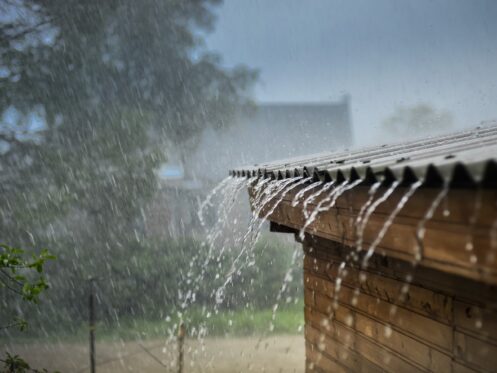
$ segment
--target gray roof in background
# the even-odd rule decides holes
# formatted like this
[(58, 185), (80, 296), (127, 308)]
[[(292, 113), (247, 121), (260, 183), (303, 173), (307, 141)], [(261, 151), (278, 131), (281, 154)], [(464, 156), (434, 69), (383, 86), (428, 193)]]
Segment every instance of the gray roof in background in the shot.
[(241, 177), (260, 176), (280, 179), (298, 176), (312, 176), (316, 179), (341, 181), (362, 179), (366, 182), (385, 181), (387, 182), (397, 180), (405, 184), (420, 180), (427, 185), (439, 185), (446, 182), (456, 186), (469, 186), (477, 184), (497, 186), (497, 121), (474, 129), (410, 142), (372, 147), (350, 151), (322, 153), (245, 167), (240, 167), (230, 171), (231, 175)]
[(252, 164), (269, 160), (305, 155), (311, 152), (319, 152), (327, 150), (338, 150), (352, 145), (352, 127), (350, 115), (350, 99), (346, 95), (340, 101), (316, 103), (260, 103), (250, 112), (240, 112), (225, 131), (205, 131), (200, 143), (187, 166), (197, 177), (223, 178), (227, 169), (231, 169), (240, 164)]

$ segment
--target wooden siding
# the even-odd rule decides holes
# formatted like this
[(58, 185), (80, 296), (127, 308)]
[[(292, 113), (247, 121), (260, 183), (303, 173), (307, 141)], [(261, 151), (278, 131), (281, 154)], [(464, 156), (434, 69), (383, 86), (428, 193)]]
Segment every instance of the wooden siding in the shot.
[[(425, 223), (426, 231), (423, 243), (423, 253), (421, 261), (422, 266), (466, 277), (491, 284), (497, 285), (497, 248), (490, 250), (492, 246), (491, 237), (492, 226), (497, 220), (497, 190), (483, 189), (452, 189), (441, 203), (430, 220)], [(399, 213), (379, 244), (376, 251), (386, 256), (412, 262), (418, 249), (416, 234), (418, 225), (441, 190), (420, 187)], [(317, 220), (306, 229), (308, 233), (353, 247), (357, 241), (356, 218), (361, 208), (369, 198), (368, 187), (360, 186), (346, 192), (338, 198), (334, 207), (318, 215)], [(268, 203), (260, 214), (262, 218), (268, 215), (272, 222), (293, 229), (297, 232), (304, 226), (303, 202), (293, 208), (292, 201), (299, 188), (287, 193), (270, 215), (274, 203)], [(379, 205), (369, 219), (364, 231), (363, 245), (366, 249), (376, 238), (384, 223), (407, 190), (399, 187), (385, 202)], [(325, 192), (307, 207), (310, 212), (330, 192)], [(376, 194), (377, 198), (385, 193), (385, 188), (380, 188)], [(466, 248), (468, 241), (472, 243), (471, 249)], [(310, 190), (303, 199), (309, 195), (316, 190)]]
[[(352, 264), (346, 267), (341, 282), (337, 286), (337, 276), (340, 265), (351, 248), (329, 240), (307, 234), (303, 244), (305, 252), (304, 264), (306, 364), (307, 372), (491, 372), (497, 370), (497, 288), (466, 278), (423, 267), (413, 268), (411, 264), (404, 261), (375, 254), (366, 270)], [(410, 287), (406, 286), (406, 275), (412, 276)]]

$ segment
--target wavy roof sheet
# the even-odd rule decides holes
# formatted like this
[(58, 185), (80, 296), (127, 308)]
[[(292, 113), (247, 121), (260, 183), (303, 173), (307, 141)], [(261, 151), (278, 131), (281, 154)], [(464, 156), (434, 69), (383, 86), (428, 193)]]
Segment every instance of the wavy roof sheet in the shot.
[(452, 186), (470, 186), (478, 184), (492, 186), (497, 186), (497, 122), (480, 126), (475, 129), (403, 143), (373, 147), (349, 151), (323, 153), (239, 168), (230, 171), (230, 175), (240, 177), (251, 177), (255, 176), (279, 179), (301, 176), (306, 177), (312, 176), (317, 180), (329, 181), (333, 180), (340, 181), (363, 179), (366, 184), (381, 181), (390, 182), (397, 180), (404, 184), (409, 184), (419, 180), (428, 185), (439, 185), (447, 182)]

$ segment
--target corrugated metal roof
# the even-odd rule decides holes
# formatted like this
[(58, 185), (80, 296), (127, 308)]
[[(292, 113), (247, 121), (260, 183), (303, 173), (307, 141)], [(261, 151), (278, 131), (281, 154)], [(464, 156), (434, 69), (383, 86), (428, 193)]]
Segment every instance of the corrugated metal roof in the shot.
[(437, 185), (446, 182), (454, 186), (468, 186), (478, 184), (497, 186), (497, 121), (473, 129), (442, 136), (432, 137), (410, 142), (372, 147), (350, 151), (323, 153), (267, 163), (259, 165), (243, 167), (230, 171), (230, 175), (241, 177), (259, 176), (279, 179), (300, 176), (312, 176), (316, 179), (341, 181), (362, 179), (366, 182), (385, 181), (387, 182), (397, 180), (405, 184), (420, 180), (429, 185)]

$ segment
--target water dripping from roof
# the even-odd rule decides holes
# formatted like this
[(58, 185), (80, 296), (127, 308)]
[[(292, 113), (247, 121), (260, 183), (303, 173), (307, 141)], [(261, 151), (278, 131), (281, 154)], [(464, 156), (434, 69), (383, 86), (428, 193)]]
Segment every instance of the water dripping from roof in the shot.
[(465, 250), (471, 253), (470, 256), (470, 263), (476, 264), (478, 260), (474, 252), (474, 232), (477, 221), (481, 210), (482, 200), (482, 189), (479, 187), (476, 191), (474, 203), (473, 207), (473, 211), (469, 219), (469, 227), (465, 245)]
[(198, 215), (201, 225), (205, 227), (205, 222), (203, 214), (205, 209), (212, 206), (211, 202), (212, 198), (218, 194), (218, 192), (219, 192), (226, 188), (226, 186), (233, 178), (234, 177), (230, 176), (224, 179), (209, 193), (205, 199), (200, 205), (198, 213)]
[(431, 204), (421, 220), (419, 222), (417, 227), (415, 236), (416, 238), (416, 244), (414, 258), (414, 267), (422, 260), (424, 253), (424, 237), (426, 233), (426, 223), (433, 217), (436, 210), (440, 204), (443, 199), (446, 198), (449, 191), (449, 183), (445, 182), (442, 188), (438, 194), (433, 200)]
[(413, 183), (402, 197), (385, 221), (382, 227), (378, 233), (375, 239), (368, 249), (363, 259), (362, 263), (362, 267), (366, 268), (371, 257), (374, 253), (376, 248), (381, 242), (385, 236), (389, 228), (398, 214), (420, 186), (422, 185), (422, 181), (418, 181)]
[(330, 189), (330, 188), (334, 186), (335, 182), (331, 181), (323, 184), (322, 188), (317, 191), (313, 193), (304, 200), (303, 207), (303, 212), (305, 219), (308, 219), (309, 217), (308, 209), (308, 205), (312, 202), (323, 193)]
[[(260, 232), (265, 221), (275, 210), (279, 204), (289, 192), (299, 185), (309, 182), (310, 178), (302, 179), (302, 176), (293, 178), (278, 180), (272, 180), (263, 184), (267, 184), (266, 188), (259, 191), (259, 194), (254, 201), (254, 209), (249, 226), (241, 242), (241, 247), (240, 251), (231, 264), (231, 267), (224, 282), (216, 291), (216, 305), (223, 304), (225, 291), (226, 287), (232, 282), (234, 274), (238, 272), (244, 267), (244, 263), (238, 265), (241, 259), (248, 256), (252, 251), (260, 235)], [(263, 210), (276, 198), (276, 201), (269, 210), (259, 223), (260, 216)]]
[(304, 188), (303, 188), (297, 193), (292, 201), (291, 206), (295, 208), (307, 192), (317, 187), (318, 186), (324, 184), (320, 181), (319, 181), (312, 183), (308, 186)]
[(358, 236), (359, 238), (357, 244), (357, 252), (362, 251), (362, 248), (364, 232), (370, 217), (379, 205), (386, 201), (389, 197), (396, 189), (400, 182), (395, 180), (386, 191), (367, 208), (361, 223), (360, 227), (358, 227)]
[(326, 198), (322, 199), (316, 206), (311, 213), (307, 218), (302, 228), (299, 233), (300, 239), (303, 239), (305, 234), (305, 230), (314, 222), (319, 214), (323, 212), (329, 211), (335, 204), (338, 198), (345, 192), (351, 189), (360, 184), (363, 181), (359, 179), (351, 183), (347, 180), (343, 182), (331, 191)]

